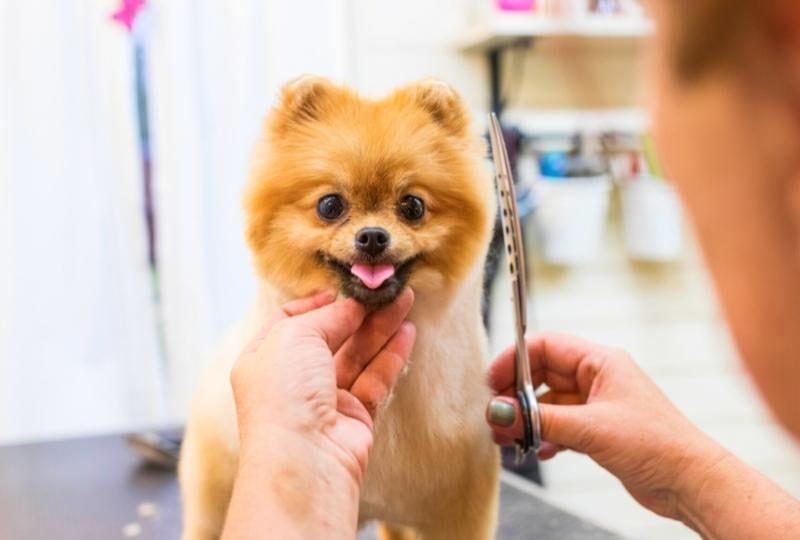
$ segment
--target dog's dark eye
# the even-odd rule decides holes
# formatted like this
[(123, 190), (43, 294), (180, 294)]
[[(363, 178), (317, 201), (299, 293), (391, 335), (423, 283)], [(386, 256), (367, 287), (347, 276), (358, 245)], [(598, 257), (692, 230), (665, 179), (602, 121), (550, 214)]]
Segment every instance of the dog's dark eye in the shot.
[(421, 220), (425, 213), (425, 204), (423, 200), (413, 195), (407, 195), (401, 199), (399, 207), (399, 212), (406, 220), (413, 221)]
[(340, 218), (345, 213), (345, 204), (341, 196), (335, 194), (331, 194), (322, 197), (317, 204), (317, 213), (320, 218), (327, 221), (334, 221)]

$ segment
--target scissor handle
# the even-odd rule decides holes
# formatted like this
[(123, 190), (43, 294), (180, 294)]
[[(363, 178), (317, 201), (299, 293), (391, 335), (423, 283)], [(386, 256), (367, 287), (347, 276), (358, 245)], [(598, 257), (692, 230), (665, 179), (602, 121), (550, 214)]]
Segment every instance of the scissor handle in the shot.
[(517, 395), (522, 415), (523, 431), (522, 438), (515, 441), (522, 458), (533, 449), (533, 429), (527, 395), (524, 391), (519, 391)]
[(523, 457), (532, 451), (538, 451), (541, 445), (541, 420), (539, 408), (532, 382), (527, 345), (524, 338), (518, 339), (516, 355), (516, 391), (523, 423), (523, 438), (516, 441), (518, 450), (517, 458), (520, 462)]

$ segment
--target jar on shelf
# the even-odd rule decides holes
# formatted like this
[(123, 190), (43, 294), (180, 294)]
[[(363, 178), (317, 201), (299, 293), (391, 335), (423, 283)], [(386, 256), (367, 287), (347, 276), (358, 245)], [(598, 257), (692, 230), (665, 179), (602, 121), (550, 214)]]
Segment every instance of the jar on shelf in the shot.
[(683, 223), (681, 205), (677, 194), (673, 186), (663, 179), (645, 175), (620, 181), (620, 187), (625, 247), (628, 255), (631, 259), (659, 262), (669, 262), (677, 259), (681, 255), (683, 240)]

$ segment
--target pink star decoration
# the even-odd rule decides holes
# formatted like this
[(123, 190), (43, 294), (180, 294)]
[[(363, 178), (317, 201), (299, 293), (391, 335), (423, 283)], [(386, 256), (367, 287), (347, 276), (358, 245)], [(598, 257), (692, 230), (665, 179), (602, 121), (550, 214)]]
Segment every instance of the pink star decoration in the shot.
[(121, 4), (117, 11), (112, 14), (111, 18), (115, 21), (125, 26), (128, 31), (131, 31), (135, 20), (138, 14), (145, 4), (147, 0), (121, 0)]

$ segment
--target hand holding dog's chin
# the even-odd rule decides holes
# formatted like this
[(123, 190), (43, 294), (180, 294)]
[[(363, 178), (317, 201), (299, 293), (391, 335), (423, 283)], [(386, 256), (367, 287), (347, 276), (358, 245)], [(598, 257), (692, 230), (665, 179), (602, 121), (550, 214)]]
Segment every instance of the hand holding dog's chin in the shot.
[(285, 305), (239, 358), (230, 376), (236, 404), (240, 444), (240, 460), (225, 531), (225, 538), (261, 537), (268, 530), (273, 537), (289, 538), (321, 537), (325, 538), (354, 537), (357, 525), (359, 493), (372, 443), (372, 414), (389, 392), (407, 359), (414, 341), (414, 327), (404, 321), (413, 301), (413, 293), (407, 291), (389, 306), (369, 315), (361, 305), (351, 300), (332, 303), (334, 295), (324, 294)]

